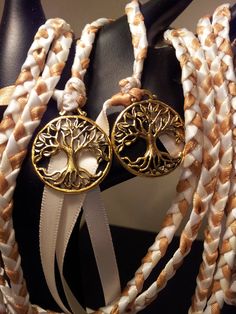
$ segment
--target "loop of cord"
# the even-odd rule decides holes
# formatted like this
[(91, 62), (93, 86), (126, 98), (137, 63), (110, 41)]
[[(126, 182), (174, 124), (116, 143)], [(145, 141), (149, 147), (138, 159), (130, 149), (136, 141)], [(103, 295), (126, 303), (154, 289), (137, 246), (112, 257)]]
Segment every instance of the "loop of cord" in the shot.
[(80, 79), (75, 77), (71, 77), (67, 82), (64, 91), (58, 90), (57, 89), (54, 93), (55, 100), (56, 98), (58, 111), (63, 115), (67, 113), (68, 114), (75, 112), (78, 108), (82, 108), (85, 104), (87, 99), (86, 96), (86, 91), (84, 82)]
[(127, 77), (127, 78), (120, 81), (119, 83), (120, 89), (121, 87), (121, 92), (122, 94), (126, 94), (129, 93), (130, 90), (134, 88), (139, 88), (141, 87), (141, 83), (140, 80), (134, 77)]

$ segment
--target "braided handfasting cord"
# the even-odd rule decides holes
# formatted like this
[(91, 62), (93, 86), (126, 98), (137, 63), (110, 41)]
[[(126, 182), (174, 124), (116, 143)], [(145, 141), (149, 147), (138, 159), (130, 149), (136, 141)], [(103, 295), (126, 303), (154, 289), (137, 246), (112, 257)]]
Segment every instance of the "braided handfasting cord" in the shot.
[[(28, 293), (20, 264), (21, 260), (15, 237), (12, 220), (12, 209), (13, 205), (12, 198), (16, 182), (15, 181), (20, 169), (21, 164), (27, 151), (27, 145), (45, 110), (47, 103), (52, 95), (56, 85), (59, 80), (67, 58), (72, 40), (72, 33), (69, 25), (60, 19), (50, 19), (44, 26), (40, 28), (30, 49), (28, 55), (16, 84), (16, 88), (4, 118), (1, 124), (1, 148), (3, 149), (0, 162), (0, 215), (1, 231), (2, 235), (0, 245), (5, 271), (10, 281), (10, 287), (2, 285), (1, 289), (6, 299), (7, 305), (9, 312), (27, 312), (31, 310)], [(50, 50), (44, 67), (45, 58), (50, 47)], [(39, 75), (43, 69), (42, 76)]]
[[(226, 146), (230, 145), (230, 140), (227, 141), (229, 142), (224, 142), (224, 144), (221, 150), (221, 156), (224, 156), (225, 160), (224, 160), (226, 167), (225, 169), (224, 167), (225, 173), (224, 171), (224, 176), (228, 177), (230, 173), (227, 173), (231, 170), (230, 169), (229, 165), (231, 161), (230, 153), (231, 155), (230, 150), (227, 152), (228, 147)], [(229, 117), (223, 118), (219, 116), (219, 119), (221, 124), (220, 125), (222, 132), (223, 134), (223, 132), (227, 133), (229, 129), (228, 125), (230, 120), (230, 114)], [(167, 266), (164, 271), (159, 278), (165, 282), (166, 277), (170, 275), (173, 271), (171, 269), (169, 275)], [(155, 298), (155, 292), (152, 291), (155, 289), (155, 283), (153, 286), (153, 289), (148, 289), (149, 296), (147, 293), (145, 296), (146, 297), (150, 297), (151, 300), (154, 296)], [(216, 103), (218, 104), (218, 108), (220, 113), (222, 114), (226, 113), (223, 111), (225, 110), (227, 114), (227, 105), (225, 109), (225, 106), (220, 107), (220, 104)], [(209, 157), (205, 159), (205, 160), (211, 163), (212, 162), (212, 166), (214, 167), (215, 165), (214, 160), (212, 161)], [(200, 222), (196, 222), (195, 226), (193, 225), (195, 228), (194, 233), (196, 232), (199, 227), (198, 224)], [(186, 47), (190, 48), (191, 50), (191, 42), (186, 41)], [(222, 50), (224, 50), (225, 49), (227, 53), (227, 49), (226, 48), (227, 46), (224, 41), (224, 45), (221, 46)], [(217, 14), (224, 16), (225, 12), (222, 9), (223, 13), (219, 8), (220, 13), (217, 12)], [(215, 175), (213, 171), (212, 180), (213, 184), (214, 182), (214, 178), (217, 174), (215, 171)], [(223, 176), (221, 171), (221, 175), (220, 180), (224, 181), (223, 180)], [(195, 45), (196, 43), (195, 41), (194, 44), (196, 50), (196, 46), (198, 47), (198, 45)], [(216, 84), (220, 81), (215, 80), (215, 84)], [(228, 99), (227, 98), (227, 96), (225, 101), (227, 104)], [(220, 77), (215, 76), (214, 78), (216, 79)], [(230, 71), (228, 74), (228, 77), (230, 77)], [(177, 259), (177, 262), (180, 262), (180, 260)], [(137, 300), (142, 297), (142, 295), (137, 299)], [(198, 59), (196, 59), (193, 61), (198, 61)], [(197, 63), (199, 67), (199, 62), (197, 62)], [(207, 189), (209, 189), (209, 186), (207, 186)], [(181, 33), (181, 37), (183, 34), (184, 33)], [(211, 196), (213, 194), (212, 193), (209, 195)], [(213, 191), (213, 189), (211, 189), (211, 192)], [(223, 168), (220, 170), (223, 171)], [(211, 113), (209, 112), (207, 113), (209, 114)], [(200, 192), (202, 192), (201, 190), (200, 188)], [(228, 8), (224, 9), (227, 10), (227, 9)], [(222, 26), (221, 30), (223, 28)], [(218, 88), (219, 87), (215, 88), (218, 89)], [(206, 114), (207, 112), (207, 111), (205, 112)], [(206, 166), (208, 165), (206, 164), (205, 164)], [(225, 193), (225, 192), (226, 191), (222, 192)], [(227, 280), (227, 278), (224, 279)], [(194, 49), (193, 52), (194, 54)], [(227, 190), (227, 186), (226, 189)], [(227, 195), (227, 191), (226, 192)]]
[[(213, 90), (209, 76), (209, 71), (198, 42), (191, 39), (193, 46), (183, 47), (187, 44), (182, 37), (183, 33), (171, 33), (173, 36), (173, 43), (178, 50), (177, 55), (183, 69), (182, 80), (185, 97), (186, 143), (185, 154), (183, 166), (183, 173), (177, 188), (177, 202), (174, 202), (171, 208), (167, 213), (163, 228), (157, 237), (155, 242), (144, 259), (143, 264), (136, 273), (134, 280), (129, 283), (120, 300), (112, 305), (108, 307), (100, 309), (97, 313), (111, 313), (116, 314), (125, 312), (127, 308), (133, 301), (142, 288), (144, 281), (159, 260), (164, 254), (177, 228), (191, 203), (193, 194), (195, 190), (197, 181), (201, 167), (204, 172), (201, 176), (197, 191), (199, 196), (194, 199), (195, 210), (190, 217), (190, 221), (185, 228), (185, 232), (181, 235), (181, 245), (179, 255), (176, 253), (173, 259), (173, 266), (171, 260), (159, 278), (158, 284), (163, 288), (169, 276), (173, 275), (180, 262), (190, 249), (192, 241), (195, 239), (202, 219), (210, 202), (213, 192), (213, 188), (216, 183), (214, 179), (219, 162), (217, 164), (217, 151), (219, 148), (219, 139), (217, 135), (217, 129), (212, 128), (215, 122), (215, 113), (207, 115), (209, 109), (208, 104), (212, 105), (211, 101)], [(114, 97), (107, 105), (113, 105), (124, 99), (129, 104), (131, 91), (133, 87), (139, 87), (138, 80), (128, 79), (121, 83), (122, 92)], [(136, 312), (150, 303), (157, 293), (156, 286), (153, 287), (138, 298), (131, 310)], [(204, 117), (204, 127), (208, 126), (210, 130), (208, 134), (204, 136), (204, 149), (210, 149), (207, 153), (205, 152), (202, 166), (201, 159), (202, 127), (201, 113), (199, 109), (199, 99), (208, 99), (204, 103), (205, 107), (201, 105), (202, 114), (207, 114)], [(79, 89), (77, 83), (71, 82), (69, 89), (73, 92), (76, 90), (75, 100), (78, 100), (82, 93)], [(199, 199), (203, 196), (206, 197), (204, 208)], [(136, 21), (138, 25), (142, 19), (138, 12)], [(199, 75), (201, 71), (208, 76), (206, 80)], [(205, 190), (205, 188), (210, 195), (208, 199)], [(187, 49), (194, 57), (190, 58)], [(69, 107), (67, 106), (62, 108), (66, 111)], [(67, 104), (71, 104), (71, 97)], [(82, 95), (81, 106), (84, 100)], [(203, 210), (200, 214), (197, 210)], [(205, 178), (204, 174), (210, 177)], [(16, 311), (20, 311), (17, 307)], [(211, 141), (207, 140), (210, 137)], [(216, 162), (215, 168), (213, 165)]]
[[(46, 63), (47, 71), (44, 71), (44, 77), (56, 76), (58, 71), (61, 71), (60, 67), (62, 67), (64, 61), (62, 57), (64, 47), (63, 38), (59, 39), (60, 33), (63, 32), (63, 28), (66, 24), (60, 19), (51, 19), (41, 26), (35, 36), (34, 41), (28, 52), (27, 58), (22, 66), (20, 75), (18, 77), (15, 83), (15, 88), (11, 98), (11, 101), (5, 111), (4, 116), (0, 124), (0, 154), (4, 151), (10, 135), (12, 132), (27, 102), (29, 92), (35, 85), (41, 72), (44, 68), (47, 54), (54, 38), (58, 40), (52, 45), (54, 46), (50, 53), (51, 63)], [(66, 36), (67, 29), (64, 30)]]
[[(57, 262), (62, 284), (65, 291), (70, 291), (63, 274), (63, 264), (66, 250), (70, 237), (72, 231), (83, 204), (85, 219), (88, 226), (91, 222), (87, 220), (85, 204), (85, 197), (89, 197), (85, 192), (72, 195), (67, 194), (60, 191), (54, 191), (52, 188), (45, 185), (42, 199), (40, 215), (40, 229), (39, 236), (41, 260), (46, 281), (49, 289), (54, 299), (63, 311), (68, 313), (69, 311), (63, 304), (57, 289), (54, 270), (55, 256), (57, 257)], [(86, 101), (86, 92), (83, 80), (84, 76), (89, 65), (90, 59), (89, 59), (96, 33), (101, 27), (109, 23), (110, 20), (103, 18), (86, 25), (82, 33), (81, 37), (77, 42), (75, 56), (71, 72), (72, 76), (67, 82), (63, 91), (57, 90), (53, 93), (57, 100), (58, 108), (62, 117), (57, 119), (57, 121), (74, 121), (71, 119), (77, 119), (77, 126), (83, 124), (82, 128), (78, 131), (77, 136), (83, 135), (87, 128), (92, 126), (87, 121), (83, 119), (84, 115), (82, 108)], [(112, 248), (108, 245), (113, 241), (106, 241), (107, 237), (112, 238), (104, 230), (98, 227), (98, 222), (101, 218), (99, 215), (96, 227), (98, 231), (93, 231), (98, 239), (102, 232), (103, 241), (107, 244), (107, 256), (111, 256), (108, 262), (104, 256), (103, 259), (104, 263), (115, 265)], [(97, 262), (98, 269), (104, 293), (105, 301), (110, 295), (106, 288), (103, 269), (101, 263)], [(49, 171), (57, 170), (61, 168), (55, 165), (55, 161), (59, 162), (63, 158), (58, 154), (51, 159), (48, 166)], [(91, 237), (91, 241), (93, 246), (96, 260), (99, 253), (101, 254), (97, 246), (97, 240)], [(69, 305), (77, 303), (71, 291), (69, 294), (65, 292)], [(119, 282), (118, 270), (114, 269), (115, 266), (111, 266), (112, 272), (117, 274), (117, 282)], [(64, 136), (64, 145), (72, 140)], [(63, 136), (63, 122), (58, 132)], [(47, 125), (45, 129), (49, 129), (54, 120)], [(92, 208), (93, 212), (93, 216), (97, 215), (96, 209)], [(112, 281), (109, 276), (105, 276), (108, 282)], [(86, 138), (86, 132), (84, 136), (81, 140), (81, 144)], [(79, 304), (74, 307), (78, 310)], [(48, 146), (43, 146), (46, 151)], [(52, 225), (47, 225), (50, 220)], [(110, 275), (114, 280), (114, 274)], [(117, 288), (115, 282), (113, 287)], [(75, 150), (77, 146), (72, 146)], [(71, 297), (74, 301), (70, 302)], [(88, 124), (84, 126), (85, 121)], [(36, 139), (41, 137), (37, 135)], [(110, 291), (113, 291), (110, 286)], [(50, 228), (50, 231), (46, 231)], [(96, 133), (91, 134), (96, 135)]]
[(232, 141), (231, 116), (231, 104), (232, 96), (228, 87), (233, 74), (233, 67), (228, 64), (227, 60), (232, 59), (229, 39), (229, 26), (230, 12), (228, 6), (218, 7), (214, 13), (212, 19), (212, 26), (209, 17), (205, 17), (199, 21), (197, 28), (198, 37), (205, 52), (205, 57), (208, 62), (212, 79), (214, 83), (217, 118), (217, 122), (220, 126), (219, 131), (221, 148), (219, 158), (220, 164), (217, 185), (210, 206), (210, 210), (208, 218), (208, 224), (205, 233), (204, 249), (203, 254), (203, 259), (197, 279), (197, 286), (190, 311), (190, 313), (202, 313), (205, 307), (212, 283), (213, 277), (215, 270), (222, 227), (225, 206), (228, 199), (231, 182), (232, 162), (232, 154), (233, 150)]
[(91, 52), (97, 31), (102, 27), (110, 22), (111, 20), (105, 18), (101, 18), (89, 24), (87, 24), (82, 31), (81, 38), (77, 40), (76, 47), (76, 52), (71, 71), (72, 76), (67, 82), (64, 90), (54, 90), (54, 97), (57, 101), (58, 109), (61, 114), (67, 113), (69, 114), (78, 109), (82, 108), (86, 102), (86, 90), (84, 82), (84, 76), (89, 65), (90, 61), (89, 57)]
[[(206, 201), (209, 206), (210, 197), (208, 200), (208, 194), (210, 191), (210, 196), (211, 198), (213, 194), (214, 186), (216, 182), (215, 178), (217, 174), (218, 158), (217, 158), (219, 150), (219, 142), (217, 134), (217, 130), (214, 126), (216, 121), (210, 116), (207, 121), (211, 131), (208, 135), (209, 138), (212, 139), (213, 144), (208, 140), (207, 146), (214, 157), (213, 160), (209, 159), (209, 155), (205, 153), (205, 170), (208, 175), (210, 170), (211, 172), (209, 178), (201, 177), (206, 181), (201, 184), (206, 186), (207, 190), (206, 192), (202, 191), (202, 186), (199, 187), (199, 191), (200, 197), (199, 196), (198, 201), (202, 195), (205, 196)], [(199, 216), (197, 222), (194, 220), (195, 218), (193, 214), (192, 221), (192, 226), (191, 223), (188, 230), (189, 232), (188, 236), (186, 238), (188, 239), (189, 234), (191, 235), (192, 239), (190, 239), (190, 245), (196, 236), (199, 228), (200, 222), (207, 210), (207, 205), (202, 214), (198, 215)], [(210, 90), (208, 86), (212, 84), (208, 73), (206, 81), (204, 78), (202, 81), (202, 91), (206, 94), (205, 96), (209, 102), (207, 93), (211, 93), (211, 97), (213, 93), (212, 87)], [(208, 66), (204, 60), (204, 55), (202, 50), (201, 54), (202, 64), (206, 67)], [(195, 49), (200, 49), (200, 44), (194, 40)], [(212, 108), (214, 103), (211, 98), (211, 103), (210, 109), (214, 109)], [(149, 291), (150, 295), (154, 295), (153, 291)], [(176, 253), (175, 258), (178, 262), (178, 256)], [(162, 279), (165, 284), (164, 272)], [(197, 209), (199, 208), (195, 208), (195, 213), (198, 214)], [(202, 106), (202, 110), (207, 108), (207, 107)], [(144, 301), (145, 299), (141, 294), (140, 300), (143, 297)], [(172, 270), (170, 268), (170, 273), (173, 272), (173, 267)], [(197, 58), (193, 61), (198, 62)], [(150, 301), (154, 297), (150, 297)], [(208, 114), (210, 110), (208, 107)], [(195, 54), (200, 57), (197, 53)], [(210, 164), (207, 162), (211, 161)], [(213, 150), (216, 149), (216, 152)], [(216, 166), (214, 165), (216, 162)], [(207, 103), (207, 101), (204, 102)], [(140, 310), (140, 308), (137, 309)]]
[[(177, 228), (191, 203), (193, 194), (196, 184), (198, 175), (201, 165), (201, 147), (202, 139), (200, 111), (197, 98), (196, 87), (191, 89), (188, 84), (188, 89), (186, 85), (185, 106), (192, 109), (187, 112), (187, 126), (191, 135), (187, 139), (187, 143), (186, 150), (189, 154), (185, 156), (185, 160), (184, 164), (189, 167), (181, 178), (178, 188), (179, 192), (183, 192), (177, 197), (177, 202), (173, 204), (171, 209), (168, 212), (163, 230), (159, 238), (156, 239), (156, 243), (151, 247), (148, 254), (143, 260), (143, 264), (137, 271), (133, 280), (129, 282), (126, 289), (125, 289), (121, 298), (109, 311), (109, 313), (117, 312), (122, 313), (135, 298), (140, 291), (145, 280), (158, 261), (164, 254), (169, 242), (173, 239), (174, 232)], [(114, 101), (115, 97), (114, 98), (105, 102), (104, 107), (113, 105), (112, 101)], [(108, 108), (104, 108), (105, 111)], [(107, 311), (104, 309), (100, 309), (102, 310)]]
[(131, 104), (131, 98), (136, 96), (136, 99), (140, 99), (142, 95), (141, 84), (141, 76), (143, 68), (144, 61), (146, 57), (147, 53), (147, 48), (148, 44), (146, 35), (146, 31), (143, 16), (140, 11), (138, 0), (134, 0), (127, 4), (125, 10), (127, 16), (130, 30), (132, 38), (132, 42), (134, 51), (133, 76), (122, 79), (119, 83), (120, 89), (121, 87), (121, 92), (113, 96), (109, 99), (104, 102), (102, 110), (97, 119), (97, 121), (103, 120), (103, 124), (104, 122), (109, 130), (109, 126), (106, 113), (109, 107), (117, 105), (122, 105), (127, 106)]
[[(217, 269), (214, 278), (211, 297), (208, 302), (207, 306), (206, 313), (219, 313), (224, 303), (224, 301), (228, 303), (236, 304), (236, 295), (234, 286), (230, 291), (230, 286), (233, 281), (233, 273), (235, 272), (236, 258), (235, 260), (236, 234), (235, 225), (236, 217), (235, 213), (236, 197), (236, 184), (235, 179), (236, 167), (235, 160), (236, 156), (235, 145), (235, 111), (236, 81), (233, 63), (233, 55), (231, 50), (229, 38), (226, 41), (218, 41), (228, 56), (224, 61), (229, 71), (228, 76), (229, 83), (228, 87), (232, 96), (231, 104), (232, 116), (233, 140), (233, 171), (230, 180), (231, 184), (228, 201), (226, 206), (225, 213), (227, 215), (226, 222), (226, 230), (224, 233), (220, 253), (220, 257), (217, 264)], [(221, 30), (219, 27), (215, 27), (214, 31), (221, 34)]]
[(126, 288), (123, 292), (122, 298), (107, 312), (104, 308), (100, 309), (106, 313), (122, 313), (135, 298), (142, 288), (144, 281), (148, 276), (153, 268), (164, 254), (168, 245), (171, 241), (176, 230), (191, 203), (194, 190), (196, 186), (197, 180), (201, 165), (201, 154), (202, 134), (201, 119), (196, 85), (190, 84), (188, 83), (194, 80), (195, 70), (191, 70), (187, 67), (190, 65), (185, 63), (186, 59), (183, 55), (181, 63), (185, 70), (185, 74), (183, 77), (185, 97), (186, 117), (186, 129), (190, 132), (186, 132), (186, 152), (183, 163), (186, 168), (182, 176), (178, 185), (178, 194), (177, 199), (167, 213), (163, 228), (147, 255), (143, 260), (143, 265), (136, 271), (135, 278), (129, 282)]
[[(221, 284), (221, 286), (224, 291), (224, 300), (229, 304), (236, 306), (236, 180), (235, 182), (236, 166), (236, 112), (235, 114), (236, 107), (235, 103), (236, 99), (236, 87), (235, 66), (234, 69), (234, 76), (233, 81), (230, 86), (231, 92), (234, 97), (232, 101), (232, 108), (234, 109), (232, 122), (233, 126), (233, 134), (234, 160), (233, 164), (234, 166), (233, 170), (232, 183), (231, 193), (226, 210), (227, 217), (226, 224), (226, 229), (225, 233), (223, 237), (221, 252), (221, 256), (219, 262), (219, 268), (218, 277), (216, 283), (216, 291), (217, 289), (217, 282)], [(222, 275), (223, 274), (227, 274), (230, 278), (230, 283), (226, 283)], [(234, 66), (231, 58), (229, 62), (232, 67)], [(220, 280), (218, 279), (223, 278)]]
[[(186, 152), (184, 163), (187, 169), (182, 176), (178, 185), (178, 190), (179, 194), (176, 201), (168, 212), (164, 223), (164, 227), (157, 238), (155, 243), (149, 250), (148, 254), (143, 260), (143, 264), (137, 271), (133, 280), (129, 282), (126, 289), (124, 290), (122, 298), (117, 302), (109, 312), (110, 313), (114, 313), (111, 311), (123, 312), (128, 305), (133, 301), (142, 288), (145, 279), (147, 278), (151, 271), (159, 260), (165, 253), (167, 247), (173, 237), (175, 231), (182, 220), (182, 218), (185, 214), (192, 200), (192, 196), (197, 182), (197, 178), (201, 165), (201, 143), (202, 143), (200, 110), (198, 106), (198, 102), (196, 93), (196, 89), (194, 92), (194, 87), (189, 89), (186, 84), (185, 107), (192, 110), (187, 110), (186, 119), (187, 127), (190, 131), (187, 139)], [(107, 102), (103, 106), (108, 106), (111, 104)], [(191, 134), (195, 135), (195, 139)], [(182, 61), (184, 63), (183, 58)]]
[[(141, 52), (141, 54), (136, 53), (135, 66), (134, 65), (135, 71), (135, 73), (138, 78), (140, 75), (139, 73), (141, 72), (142, 68), (143, 61), (146, 54), (146, 50), (144, 48)], [(134, 22), (137, 24), (139, 24), (139, 20), (138, 15), (136, 16), (134, 17), (138, 19)], [(75, 86), (70, 85), (70, 86), (72, 90), (76, 89)], [(8, 146), (9, 145), (7, 145), (5, 150), (4, 152), (5, 154)], [(132, 3), (137, 5), (137, 3), (136, 1), (132, 1), (134, 2)], [(67, 85), (68, 89), (70, 88)], [(142, 31), (141, 35), (143, 33)], [(134, 79), (136, 82), (135, 78)], [(23, 113), (24, 115), (24, 110)], [(17, 123), (16, 126), (17, 128)], [(64, 107), (63, 109), (65, 109)], [(126, 90), (125, 91), (126, 93)]]
[[(155, 282), (135, 300), (135, 308), (140, 310), (150, 303), (165, 286), (168, 280), (173, 276), (185, 257), (190, 251), (192, 243), (196, 237), (202, 220), (208, 208), (209, 202), (212, 196), (214, 188), (216, 182), (215, 178), (218, 167), (218, 159), (219, 145), (218, 130), (215, 124), (214, 95), (214, 91), (212, 87), (208, 69), (204, 57), (201, 47), (197, 39), (193, 34), (188, 43), (188, 46), (182, 39), (181, 35), (185, 33), (185, 30), (181, 30), (177, 31), (167, 31), (166, 36), (170, 41), (174, 37), (179, 37), (181, 43), (190, 54), (190, 58), (189, 62), (193, 62), (191, 56), (192, 52), (195, 54), (195, 58), (199, 60), (199, 68), (196, 68), (197, 80), (196, 84), (197, 84), (199, 95), (200, 106), (203, 122), (204, 139), (203, 140), (203, 150), (202, 169), (196, 191), (193, 197), (193, 208), (189, 220), (181, 234), (179, 247), (160, 274)], [(205, 103), (205, 107), (209, 109), (210, 114), (205, 116), (202, 104)], [(177, 59), (179, 56), (177, 52)], [(201, 77), (201, 71), (203, 74)]]

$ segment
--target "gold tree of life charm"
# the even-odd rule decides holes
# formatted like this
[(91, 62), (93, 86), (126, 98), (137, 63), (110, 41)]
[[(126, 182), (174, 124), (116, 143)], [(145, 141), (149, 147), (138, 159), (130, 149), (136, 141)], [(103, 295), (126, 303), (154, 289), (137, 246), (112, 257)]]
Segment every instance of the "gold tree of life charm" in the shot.
[[(63, 116), (56, 118), (48, 123), (37, 135), (34, 141), (32, 149), (32, 161), (37, 174), (44, 183), (53, 188), (68, 193), (79, 193), (90, 189), (99, 184), (105, 177), (109, 170), (112, 158), (112, 151), (110, 141), (105, 132), (93, 121), (82, 115), (72, 115), (70, 116)], [(60, 161), (57, 169), (50, 170), (50, 159)]]
[(120, 113), (113, 127), (111, 139), (114, 151), (118, 159), (125, 168), (134, 175), (150, 176), (152, 177), (166, 175), (175, 169), (180, 163), (182, 159), (182, 151), (175, 156), (171, 155), (162, 144), (160, 140), (164, 136), (170, 140), (176, 145), (183, 147), (184, 139), (184, 125), (182, 119), (176, 111), (164, 103), (156, 99), (149, 91), (145, 90), (143, 100), (134, 102)]

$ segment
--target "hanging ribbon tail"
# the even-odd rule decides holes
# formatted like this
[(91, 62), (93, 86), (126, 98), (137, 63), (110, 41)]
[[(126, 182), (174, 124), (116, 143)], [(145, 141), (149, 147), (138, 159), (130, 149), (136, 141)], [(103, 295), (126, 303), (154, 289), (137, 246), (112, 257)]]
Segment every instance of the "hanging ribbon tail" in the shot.
[(88, 192), (88, 193), (83, 205), (84, 214), (88, 229), (91, 240), (94, 253), (103, 289), (105, 304), (108, 305), (118, 297), (121, 292), (119, 274), (115, 254), (106, 211), (102, 202), (100, 189), (96, 188)]
[[(45, 185), (42, 199), (40, 219), (40, 249), (42, 266), (48, 287), (54, 299), (60, 307), (66, 314), (71, 312), (65, 307), (57, 289), (55, 277), (55, 253), (58, 248), (59, 253), (57, 257), (58, 266), (61, 277), (62, 284), (65, 291), (66, 297), (71, 295), (73, 295), (65, 281), (63, 275), (63, 265), (64, 257), (67, 245), (72, 231), (81, 209), (82, 204), (85, 196), (84, 194), (78, 195), (65, 195), (65, 194), (50, 188)], [(54, 171), (59, 168), (59, 169), (63, 166), (63, 162), (62, 158), (58, 158), (55, 156), (50, 161), (48, 168), (50, 172)], [(76, 314), (79, 309), (81, 314), (86, 313), (79, 303), (70, 296), (68, 303), (71, 308), (75, 309), (74, 303), (76, 302)], [(68, 201), (70, 197), (71, 201)], [(69, 206), (68, 210), (66, 206)]]
[(62, 284), (68, 303), (73, 313), (86, 313), (85, 311), (78, 302), (70, 288), (67, 283), (64, 277), (63, 270), (64, 261), (65, 255), (69, 240), (77, 220), (81, 212), (82, 205), (84, 201), (86, 195), (87, 194), (83, 193), (78, 195), (65, 195), (59, 228), (59, 231), (57, 237), (56, 253), (57, 261), (61, 279)]
[(103, 107), (101, 111), (96, 120), (97, 125), (99, 125), (105, 133), (109, 136), (110, 129), (108, 120), (107, 115), (107, 110), (110, 106), (110, 100), (107, 100), (103, 105)]
[(39, 231), (40, 249), (41, 261), (46, 281), (49, 289), (54, 299), (57, 303), (60, 308), (66, 313), (71, 313), (64, 305), (59, 295), (56, 284), (55, 277), (55, 253), (56, 243), (57, 237), (61, 214), (63, 203), (64, 195), (61, 193), (45, 186), (43, 194), (41, 209), (40, 220), (40, 233)]

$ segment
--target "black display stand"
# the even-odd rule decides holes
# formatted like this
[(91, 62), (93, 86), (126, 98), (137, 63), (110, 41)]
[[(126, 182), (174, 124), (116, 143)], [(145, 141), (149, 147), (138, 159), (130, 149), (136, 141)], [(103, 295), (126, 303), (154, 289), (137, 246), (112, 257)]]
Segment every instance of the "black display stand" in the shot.
[[(142, 7), (148, 33), (149, 49), (142, 78), (142, 86), (157, 94), (159, 99), (174, 107), (183, 117), (183, 97), (180, 77), (181, 73), (179, 64), (175, 57), (175, 50), (162, 41), (162, 33), (192, 0), (175, 1), (169, 0), (152, 0)], [(22, 264), (32, 303), (38, 304), (44, 308), (54, 310), (59, 310), (50, 295), (45, 282), (40, 262), (38, 242), (39, 216), (43, 186), (33, 171), (30, 156), (31, 144), (17, 181), (17, 185), (14, 195), (14, 206), (13, 219), (22, 259)], [(93, 51), (90, 65), (86, 78), (86, 85), (88, 93), (88, 100), (86, 108), (89, 117), (95, 119), (100, 111), (104, 101), (119, 91), (118, 86), (119, 80), (132, 74), (133, 56), (131, 38), (125, 16), (112, 23), (100, 31)], [(6, 0), (0, 28), (0, 88), (13, 84), (19, 73), (20, 69), (37, 28), (46, 20), (39, 0)], [(78, 222), (72, 235), (67, 252), (64, 271), (67, 279), (72, 289), (82, 304), (92, 308), (97, 308), (103, 304), (103, 297), (95, 262), (86, 226), (83, 227), (78, 238), (79, 226)], [(183, 266), (169, 283), (158, 299), (141, 313), (186, 313), (190, 304), (195, 285), (195, 279), (201, 259), (202, 241), (196, 241), (190, 254), (186, 259)], [(140, 261), (156, 237), (153, 233), (112, 226), (111, 229), (121, 277), (122, 287), (130, 279), (140, 264)], [(105, 189), (132, 177), (114, 160), (110, 173), (100, 187)], [(166, 256), (152, 275), (147, 284), (154, 281), (158, 273), (177, 247), (179, 239), (175, 238), (168, 251)], [(58, 114), (55, 103), (51, 100), (43, 119), (40, 128)], [(62, 89), (69, 76), (74, 53), (72, 48), (68, 63), (58, 87)], [(226, 305), (222, 313), (235, 313), (235, 308)], [(115, 112), (111, 113), (108, 120), (112, 124), (116, 116)], [(0, 118), (4, 108), (0, 108)], [(78, 17), (84, 12), (78, 12)], [(154, 48), (155, 43), (158, 48)]]

